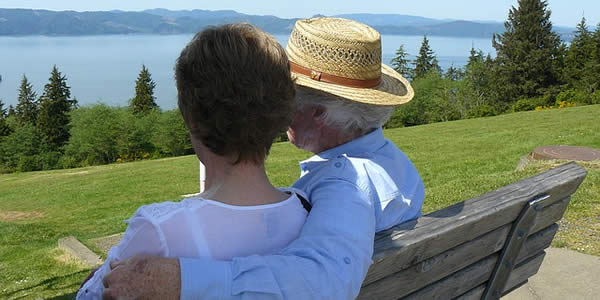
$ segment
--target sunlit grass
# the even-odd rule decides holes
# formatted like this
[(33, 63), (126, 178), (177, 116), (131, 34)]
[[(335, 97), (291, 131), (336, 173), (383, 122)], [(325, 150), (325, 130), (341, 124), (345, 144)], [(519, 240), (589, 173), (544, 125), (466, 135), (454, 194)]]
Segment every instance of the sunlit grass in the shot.
[[(0, 298), (68, 298), (74, 293), (89, 270), (65, 258), (63, 253), (56, 249), (57, 240), (62, 236), (74, 235), (85, 243), (94, 238), (121, 232), (125, 229), (124, 221), (141, 205), (160, 201), (180, 199), (180, 195), (198, 192), (198, 165), (195, 156), (175, 158), (65, 170), (0, 175)], [(393, 141), (412, 159), (422, 176), (426, 186), (425, 212), (429, 212), (478, 195), (550, 168), (552, 164), (533, 164), (521, 171), (514, 171), (521, 157), (540, 145), (559, 144), (585, 146), (600, 148), (600, 105), (555, 110), (517, 113), (490, 118), (457, 121), (384, 131), (385, 135)], [(584, 164), (590, 173), (572, 200), (554, 245), (600, 256), (600, 169), (593, 164)], [(276, 186), (286, 186), (292, 184), (299, 174), (298, 161), (310, 157), (309, 153), (299, 150), (288, 143), (281, 143), (273, 146), (267, 165), (269, 176)]]

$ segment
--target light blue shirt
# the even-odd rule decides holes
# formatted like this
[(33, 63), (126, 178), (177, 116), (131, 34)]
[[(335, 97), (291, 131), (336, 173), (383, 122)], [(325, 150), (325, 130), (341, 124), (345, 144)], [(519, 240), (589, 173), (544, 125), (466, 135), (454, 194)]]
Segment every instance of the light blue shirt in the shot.
[(378, 231), (419, 216), (424, 197), (423, 182), (410, 160), (391, 142), (384, 138), (381, 128), (348, 143), (318, 154), (300, 163), (303, 175), (293, 186), (306, 192), (313, 206), (298, 239), (274, 255), (235, 258), (231, 261), (217, 261), (194, 258), (180, 258), (181, 276), (181, 299), (353, 299), (357, 296), (364, 278), (372, 261), (374, 234)]

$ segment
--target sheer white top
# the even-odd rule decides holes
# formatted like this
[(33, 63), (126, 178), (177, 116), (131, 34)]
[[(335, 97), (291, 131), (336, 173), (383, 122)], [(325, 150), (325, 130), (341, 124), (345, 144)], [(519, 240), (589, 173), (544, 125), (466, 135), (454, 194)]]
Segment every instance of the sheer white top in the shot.
[(109, 251), (106, 261), (86, 284), (78, 292), (77, 299), (101, 299), (103, 290), (102, 279), (110, 271), (109, 262), (123, 260), (135, 255), (144, 254), (172, 257), (200, 257), (221, 260), (229, 260), (234, 257), (269, 254), (283, 248), (297, 238), (307, 216), (307, 212), (297, 195), (299, 191), (291, 188), (283, 188), (279, 190), (292, 194), (288, 199), (272, 204), (253, 206), (234, 206), (211, 200), (197, 197), (185, 199), (180, 202), (168, 202), (156, 203), (140, 207), (132, 217), (126, 221), (129, 225), (120, 243)]

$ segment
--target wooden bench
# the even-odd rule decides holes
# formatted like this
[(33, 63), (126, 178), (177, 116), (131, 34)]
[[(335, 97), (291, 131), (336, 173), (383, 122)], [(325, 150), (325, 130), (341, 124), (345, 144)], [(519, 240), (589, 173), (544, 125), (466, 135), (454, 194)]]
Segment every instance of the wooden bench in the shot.
[(364, 282), (358, 299), (496, 299), (525, 283), (529, 277), (537, 273), (545, 254), (544, 249), (549, 247), (558, 227), (555, 223), (562, 218), (572, 196), (586, 176), (586, 170), (573, 162), (480, 196), (431, 213), (416, 220), (377, 234), (375, 241), (373, 263)]

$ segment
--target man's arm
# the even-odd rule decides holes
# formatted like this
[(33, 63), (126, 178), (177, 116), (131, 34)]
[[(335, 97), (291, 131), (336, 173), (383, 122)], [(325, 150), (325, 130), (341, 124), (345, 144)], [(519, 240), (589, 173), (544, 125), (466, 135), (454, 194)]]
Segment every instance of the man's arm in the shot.
[[(277, 255), (255, 256), (236, 258), (231, 261), (180, 258), (181, 284), (181, 299), (211, 298), (220, 299), (311, 299), (352, 299), (357, 296), (371, 261), (375, 228), (374, 206), (354, 183), (337, 179), (325, 179), (314, 189), (311, 195), (312, 209), (298, 239), (294, 241)], [(157, 284), (143, 285), (138, 279), (119, 275), (134, 267), (118, 267), (105, 278), (105, 283), (114, 296), (120, 295), (118, 289), (136, 289), (136, 286), (150, 288), (173, 290), (172, 297), (179, 291), (160, 272), (151, 278), (141, 276), (147, 281), (156, 281)], [(156, 267), (151, 263), (144, 266), (151, 269)], [(118, 282), (127, 281), (127, 286)]]

